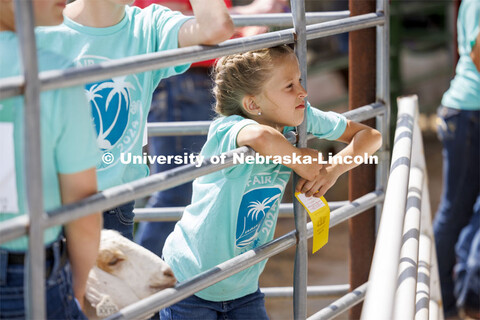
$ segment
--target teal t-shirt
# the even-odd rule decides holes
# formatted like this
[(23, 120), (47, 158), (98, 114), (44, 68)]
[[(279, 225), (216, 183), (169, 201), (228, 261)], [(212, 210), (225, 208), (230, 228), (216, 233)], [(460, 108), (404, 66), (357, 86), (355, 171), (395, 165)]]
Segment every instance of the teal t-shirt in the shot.
[(480, 110), (480, 73), (476, 68), (470, 56), (474, 42), (480, 30), (480, 0), (463, 0), (459, 9), (457, 24), (458, 42), (458, 49), (460, 57), (456, 69), (456, 73), (454, 78), (451, 82), (450, 87), (444, 95), (441, 103), (445, 106), (456, 109), (469, 110)]
[[(264, 244), (273, 239), (280, 202), (292, 170), (280, 164), (240, 164), (233, 167), (198, 178), (193, 183), (192, 203), (185, 210), (181, 219), (176, 225), (174, 230), (167, 239), (163, 251), (164, 259), (172, 268), (178, 281), (185, 281), (196, 275), (240, 254)], [(201, 298), (212, 301), (224, 301), (238, 298), (254, 292), (258, 289), (258, 279), (265, 266), (266, 260), (195, 294)], [(217, 119), (210, 126), (207, 142), (202, 149), (201, 155), (208, 157), (232, 150), (237, 148), (237, 134), (244, 127), (258, 122), (238, 116), (230, 116)], [(333, 112), (323, 112), (307, 105), (308, 125), (307, 130), (322, 139), (337, 140), (345, 130), (347, 121), (343, 116)], [(284, 132), (293, 130), (293, 128), (286, 128)]]
[[(95, 135), (83, 89), (78, 86), (64, 89), (42, 92), (40, 100), (41, 152), (44, 209), (47, 211), (61, 206), (61, 198), (58, 179), (58, 174), (71, 174), (95, 167), (100, 160), (100, 152), (96, 144)], [(24, 165), (25, 157), (30, 156), (24, 153), (24, 97), (15, 97), (0, 100), (0, 141), (2, 156), (0, 156), (0, 221), (4, 221), (21, 215), (26, 214), (26, 184), (29, 180), (25, 176)], [(19, 60), (18, 40), (14, 32), (0, 32), (0, 78), (10, 77), (20, 75), (22, 67)], [(72, 64), (54, 53), (40, 50), (38, 54), (39, 67), (41, 71), (67, 68)], [(0, 245), (4, 248), (16, 251), (25, 251), (28, 245), (27, 237), (25, 236)], [(49, 244), (58, 237), (62, 226), (56, 226), (45, 230), (45, 244)]]
[[(149, 172), (146, 164), (124, 164), (121, 160), (122, 153), (127, 161), (129, 156), (142, 155), (142, 146), (146, 144), (145, 127), (153, 93), (161, 79), (184, 72), (190, 65), (182, 65), (109, 79), (86, 85), (85, 92), (90, 103), (94, 123), (97, 135), (97, 144), (105, 154), (97, 169), (98, 186), (100, 190), (119, 185), (147, 176)], [(152, 5), (142, 10), (137, 7), (126, 7), (125, 17), (116, 25), (104, 28), (95, 28), (83, 26), (65, 17), (64, 23), (60, 26), (37, 28), (38, 45), (57, 49), (59, 54), (66, 55), (78, 66), (87, 66), (120, 58), (178, 48), (178, 32), (182, 24), (190, 18), (158, 5)]]

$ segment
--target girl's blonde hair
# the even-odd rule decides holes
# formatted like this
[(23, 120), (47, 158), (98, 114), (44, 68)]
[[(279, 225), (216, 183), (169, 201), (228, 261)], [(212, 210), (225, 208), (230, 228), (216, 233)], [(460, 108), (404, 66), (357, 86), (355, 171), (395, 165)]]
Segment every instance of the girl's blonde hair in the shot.
[(219, 114), (225, 116), (235, 115), (246, 116), (242, 106), (242, 99), (247, 95), (257, 95), (261, 93), (264, 84), (269, 77), (274, 67), (273, 60), (295, 53), (288, 45), (284, 45), (275, 47), (268, 48), (232, 55), (224, 56), (217, 61), (214, 69), (215, 83), (213, 90), (216, 100), (215, 111)]

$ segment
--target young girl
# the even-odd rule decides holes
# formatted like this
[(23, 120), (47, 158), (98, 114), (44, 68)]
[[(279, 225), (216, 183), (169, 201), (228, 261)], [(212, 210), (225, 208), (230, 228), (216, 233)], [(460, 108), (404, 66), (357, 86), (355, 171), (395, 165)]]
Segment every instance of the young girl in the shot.
[[(45, 211), (57, 208), (63, 204), (75, 202), (97, 192), (95, 167), (100, 158), (83, 89), (78, 86), (64, 89), (42, 92), (40, 98), (41, 152), (41, 162), (43, 181), (43, 199)], [(86, 319), (75, 301), (75, 296), (82, 304), (88, 275), (97, 257), (102, 222), (100, 212), (67, 223), (62, 233), (62, 226), (56, 226), (46, 229), (44, 234), (45, 254), (45, 285), (46, 311), (48, 319)], [(13, 97), (0, 101), (0, 149), (2, 153), (0, 157), (0, 223), (28, 213), (28, 207), (26, 201), (26, 183), (28, 179), (24, 170), (24, 159), (29, 156), (24, 150), (24, 142), (28, 137), (24, 137), (24, 97)], [(28, 240), (25, 236), (0, 245), (0, 319), (22, 319), (26, 318), (24, 298), (25, 291), (24, 286)], [(13, 0), (0, 0), (0, 79), (20, 75), (22, 68), (19, 57), (19, 40), (15, 32)], [(57, 0), (33, 0), (35, 23), (39, 25), (51, 25), (60, 24), (63, 19), (62, 12), (65, 6), (65, 1)], [(40, 49), (37, 53), (40, 71), (66, 68), (70, 66), (69, 62), (57, 55)], [(31, 315), (32, 318), (39, 318), (43, 315)], [(63, 232), (67, 241), (64, 245)]]
[[(317, 150), (293, 147), (282, 134), (303, 123), (306, 111), (308, 118), (308, 131), (323, 139), (337, 140), (350, 144), (340, 152), (338, 156), (354, 156), (374, 153), (381, 146), (381, 136), (376, 130), (358, 123), (348, 121), (341, 115), (331, 112), (323, 112), (305, 104), (306, 92), (300, 83), (300, 72), (296, 56), (287, 45), (224, 57), (217, 62), (214, 93), (217, 101), (216, 110), (221, 116), (211, 124), (208, 139), (201, 152), (206, 158), (243, 146), (249, 146), (262, 156), (310, 156), (317, 159)], [(280, 202), (292, 169), (302, 177), (295, 188), (309, 196), (322, 196), (335, 182), (340, 175), (356, 165), (341, 164), (326, 166), (313, 162), (310, 164), (242, 164), (198, 178), (194, 181), (192, 201), (166, 242), (164, 250), (164, 258), (171, 267), (179, 281), (184, 281), (229, 259), (272, 240)], [(266, 260), (218, 283), (162, 311), (161, 319), (215, 319), (225, 316), (232, 319), (267, 319), (262, 292), (258, 288), (258, 281)]]

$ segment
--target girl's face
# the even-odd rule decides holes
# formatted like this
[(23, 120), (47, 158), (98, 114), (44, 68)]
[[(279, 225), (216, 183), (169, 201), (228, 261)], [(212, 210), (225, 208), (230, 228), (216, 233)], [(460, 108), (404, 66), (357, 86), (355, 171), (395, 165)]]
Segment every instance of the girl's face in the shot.
[(284, 57), (279, 58), (275, 60), (271, 76), (268, 81), (264, 84), (262, 92), (258, 95), (254, 97), (255, 103), (258, 107), (261, 114), (254, 118), (259, 123), (273, 127), (280, 131), (286, 126), (297, 126), (303, 123), (305, 106), (306, 91), (300, 83), (300, 72), (297, 58), (293, 53)]
[(49, 26), (61, 24), (63, 21), (63, 11), (66, 4), (66, 0), (33, 0), (35, 19), (35, 24), (38, 26)]

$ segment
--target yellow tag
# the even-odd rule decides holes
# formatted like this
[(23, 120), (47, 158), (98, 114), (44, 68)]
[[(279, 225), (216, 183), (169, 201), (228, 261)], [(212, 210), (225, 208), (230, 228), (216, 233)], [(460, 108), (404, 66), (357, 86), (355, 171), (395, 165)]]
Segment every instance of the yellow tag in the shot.
[(296, 191), (295, 196), (300, 203), (304, 206), (310, 217), (313, 225), (313, 254), (317, 251), (322, 247), (328, 242), (329, 227), (330, 215), (330, 209), (327, 202), (323, 196), (321, 198), (313, 197), (306, 197), (305, 194)]

